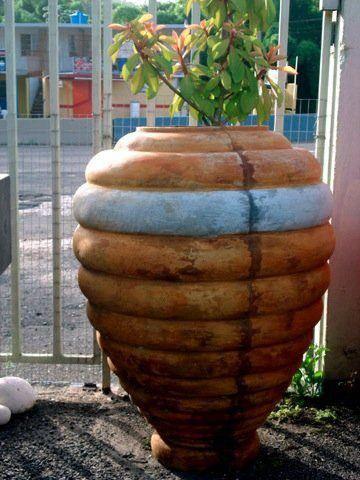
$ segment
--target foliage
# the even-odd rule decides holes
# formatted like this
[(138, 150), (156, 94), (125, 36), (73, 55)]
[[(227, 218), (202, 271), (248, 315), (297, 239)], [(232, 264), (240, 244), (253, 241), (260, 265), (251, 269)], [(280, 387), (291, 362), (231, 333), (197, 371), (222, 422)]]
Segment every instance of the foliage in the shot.
[(312, 344), (307, 351), (300, 367), (292, 379), (291, 388), (295, 395), (296, 395), (300, 398), (307, 398), (305, 397), (313, 398), (318, 397), (322, 394), (323, 378), (323, 371), (318, 370), (318, 364), (323, 358), (328, 349)]
[[(127, 60), (122, 72), (124, 79), (130, 83), (132, 93), (137, 94), (145, 85), (148, 99), (154, 98), (157, 94), (162, 81), (176, 94), (169, 110), (171, 116), (182, 109), (185, 102), (190, 106), (190, 114), (206, 124), (219, 125), (226, 122), (235, 123), (244, 120), (255, 108), (260, 124), (268, 119), (275, 100), (282, 101), (282, 92), (268, 75), (270, 69), (281, 69), (290, 73), (296, 73), (291, 67), (277, 67), (277, 61), (283, 58), (278, 53), (278, 46), (271, 45), (267, 50), (257, 35), (265, 31), (274, 20), (275, 8), (272, 0), (199, 0), (201, 11), (205, 19), (199, 23), (187, 26), (180, 35), (173, 31), (171, 36), (163, 33), (164, 26), (157, 26), (151, 22), (152, 17), (149, 13), (125, 24), (111, 24), (110, 27), (118, 32), (114, 37), (109, 53), (115, 62), (122, 43), (132, 42), (134, 46), (134, 54)], [(190, 12), (194, 0), (186, 0), (186, 15)], [(174, 83), (174, 77), (180, 77), (178, 87)], [(205, 62), (201, 64), (198, 58), (206, 58)]]
[(277, 407), (277, 409), (270, 415), (270, 419), (281, 421), (296, 420), (305, 415), (316, 423), (328, 423), (336, 419), (336, 412), (331, 409), (321, 409), (310, 407), (317, 403), (322, 393), (323, 377), (323, 371), (319, 370), (319, 363), (324, 357), (328, 349), (312, 344), (311, 344), (303, 359), (302, 364), (293, 377), (292, 382), (286, 397)]
[(303, 411), (302, 407), (296, 403), (293, 402), (290, 398), (286, 398), (283, 402), (281, 402), (275, 410), (270, 414), (269, 418), (273, 420), (277, 420), (281, 422), (289, 420), (294, 420), (298, 419), (301, 415)]
[[(318, 94), (318, 86), (320, 55), (322, 23), (322, 15), (319, 9), (319, 0), (291, 0), (290, 5), (290, 16), (288, 46), (288, 60), (290, 64), (294, 65), (298, 56), (299, 64), (298, 68), (300, 73), (298, 81), (298, 97), (303, 99), (312, 98), (317, 98)], [(278, 40), (278, 24), (275, 24), (267, 33), (264, 40), (266, 45), (270, 43), (276, 43)], [(280, 0), (274, 0), (278, 13)]]
[[(311, 98), (317, 98), (318, 92), (319, 63), (320, 57), (321, 31), (321, 13), (318, 8), (319, 0), (291, 0), (290, 5), (290, 16), (288, 50), (288, 60), (290, 65), (295, 65), (296, 56), (299, 60), (298, 98)], [(16, 22), (44, 22), (46, 14), (47, 0), (15, 0)], [(159, 24), (170, 23), (178, 23), (183, 24), (185, 16), (183, 8), (185, 0), (169, 1), (158, 3), (158, 20)], [(144, 0), (142, 6), (125, 0), (121, 2), (113, 2), (113, 22), (118, 23), (125, 23), (134, 19), (146, 11), (148, 3)], [(59, 0), (59, 22), (69, 23), (70, 19), (69, 15), (79, 9), (91, 15), (90, 0)], [(264, 40), (266, 46), (278, 43), (278, 23), (275, 23), (265, 35)], [(4, 0), (0, 0), (0, 22), (4, 22)], [(280, 0), (273, 0), (278, 13)], [(309, 104), (315, 106), (315, 101)]]
[(130, 2), (122, 2), (113, 5), (113, 21), (117, 23), (125, 23), (133, 20), (143, 13), (145, 13), (146, 9), (145, 5), (141, 6), (135, 4)]
[(314, 421), (317, 423), (324, 424), (331, 423), (331, 422), (336, 420), (337, 418), (336, 410), (327, 408), (325, 409), (318, 409), (312, 408), (311, 411), (314, 415)]
[(307, 422), (323, 425), (332, 424), (337, 418), (337, 414), (335, 409), (331, 408), (320, 408), (308, 407), (305, 403), (301, 402), (299, 403), (297, 398), (293, 396), (289, 396), (283, 400), (271, 414), (268, 419), (280, 422), (292, 422), (301, 421), (302, 423)]
[(157, 20), (159, 24), (183, 24), (186, 18), (185, 9), (185, 0), (179, 0), (171, 2), (158, 3), (157, 10)]

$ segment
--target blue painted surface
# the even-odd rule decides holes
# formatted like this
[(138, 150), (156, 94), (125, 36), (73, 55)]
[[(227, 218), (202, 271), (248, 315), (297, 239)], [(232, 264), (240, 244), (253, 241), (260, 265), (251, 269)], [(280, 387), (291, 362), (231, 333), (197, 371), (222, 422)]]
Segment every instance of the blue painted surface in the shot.
[[(139, 118), (118, 118), (113, 120), (113, 138), (115, 143), (121, 138), (127, 134), (135, 131), (138, 126), (146, 126), (146, 117), (141, 117)], [(180, 117), (176, 117), (172, 118), (168, 117), (156, 117), (156, 127), (177, 126), (187, 126), (189, 123), (187, 115)]]
[(75, 13), (71, 14), (70, 15), (70, 23), (73, 24), (88, 24), (88, 15), (78, 10)]
[[(316, 113), (310, 114), (286, 114), (284, 117), (284, 134), (292, 143), (311, 142), (315, 141), (316, 125)], [(249, 115), (246, 121), (241, 123), (244, 125), (257, 125), (257, 115)], [(268, 125), (272, 131), (274, 127), (274, 115), (271, 115), (270, 120), (263, 125)]]
[[(284, 134), (292, 143), (302, 143), (315, 141), (316, 123), (316, 114), (287, 114), (284, 119)], [(146, 120), (145, 116), (140, 118), (118, 118), (113, 120), (113, 131), (114, 141), (116, 141), (128, 133), (135, 131), (137, 126), (146, 126)], [(164, 116), (166, 117), (156, 117), (156, 127), (167, 126), (188, 126), (188, 117), (185, 116), (172, 118)], [(257, 118), (253, 115), (249, 115), (248, 119), (241, 124), (246, 125), (257, 125)], [(264, 124), (269, 126), (272, 130), (274, 126), (274, 116), (272, 115), (269, 122)]]
[(128, 118), (118, 118), (113, 120), (113, 138), (115, 142), (121, 138), (129, 133), (134, 132), (138, 126), (146, 126), (146, 117), (134, 118), (126, 117)]
[(229, 234), (268, 231), (286, 231), (312, 227), (325, 223), (331, 215), (332, 197), (328, 186), (324, 184), (312, 185), (304, 187), (240, 190), (188, 191), (178, 192), (106, 189), (92, 185), (84, 184), (76, 193), (74, 199), (74, 214), (79, 223), (86, 227), (102, 230), (130, 233), (188, 236), (215, 236)]

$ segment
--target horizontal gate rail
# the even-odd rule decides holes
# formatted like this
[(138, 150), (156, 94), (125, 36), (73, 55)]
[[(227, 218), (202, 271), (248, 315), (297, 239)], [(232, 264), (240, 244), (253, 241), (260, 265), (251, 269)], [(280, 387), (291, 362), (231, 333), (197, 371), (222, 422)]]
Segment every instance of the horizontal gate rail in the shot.
[(71, 364), (78, 365), (76, 364), (89, 365), (99, 365), (101, 361), (101, 357), (100, 353), (89, 356), (85, 355), (70, 355), (62, 354), (58, 355), (50, 354), (40, 354), (22, 353), (18, 355), (8, 354), (4, 353), (0, 353), (0, 362), (6, 363), (10, 363), (43, 364)]

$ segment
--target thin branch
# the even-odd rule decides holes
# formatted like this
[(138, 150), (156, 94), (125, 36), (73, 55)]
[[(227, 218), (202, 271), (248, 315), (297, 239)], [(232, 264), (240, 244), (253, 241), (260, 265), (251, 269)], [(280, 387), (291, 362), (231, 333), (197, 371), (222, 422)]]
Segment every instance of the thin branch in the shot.
[(205, 118), (208, 118), (212, 124), (218, 125), (219, 124), (214, 117), (211, 117), (199, 109), (199, 108), (192, 100), (188, 99), (172, 84), (162, 72), (158, 70), (159, 69), (147, 59), (148, 63), (152, 65), (152, 66), (156, 71), (160, 79), (177, 95), (181, 98), (193, 108), (197, 111), (198, 111), (204, 121)]

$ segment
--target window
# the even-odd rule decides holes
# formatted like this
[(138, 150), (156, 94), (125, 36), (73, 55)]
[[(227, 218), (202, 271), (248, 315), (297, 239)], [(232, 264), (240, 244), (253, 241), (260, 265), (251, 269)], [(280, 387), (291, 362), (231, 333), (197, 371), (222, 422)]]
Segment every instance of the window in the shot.
[(31, 34), (21, 34), (20, 38), (21, 50), (21, 56), (30, 56), (31, 54)]
[(76, 50), (75, 39), (75, 35), (70, 35), (68, 38), (68, 43), (69, 57), (73, 57), (77, 56)]

